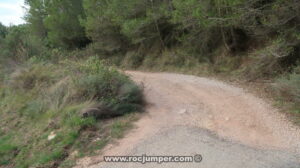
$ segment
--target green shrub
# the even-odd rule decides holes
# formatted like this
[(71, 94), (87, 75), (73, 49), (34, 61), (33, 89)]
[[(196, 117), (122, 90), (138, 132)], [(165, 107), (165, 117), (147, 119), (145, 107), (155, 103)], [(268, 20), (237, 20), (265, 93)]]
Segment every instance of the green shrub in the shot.
[(32, 100), (34, 101), (30, 101), (27, 103), (25, 105), (21, 110), (22, 114), (31, 118), (32, 119), (40, 117), (43, 112), (45, 112), (46, 108), (46, 106), (43, 102), (36, 100)]
[[(117, 71), (113, 69), (105, 67), (101, 62), (94, 57), (92, 57), (84, 64), (79, 65), (79, 69), (81, 70), (81, 77), (74, 80), (75, 87), (77, 91), (76, 97), (86, 100), (97, 100), (103, 103), (115, 113), (118, 115), (121, 115), (130, 112), (139, 110), (143, 100), (142, 96), (141, 89), (137, 86), (127, 77), (122, 75)], [(116, 116), (113, 113), (112, 116)]]
[(141, 88), (140, 88), (136, 85), (131, 82), (127, 82), (129, 83), (124, 83), (120, 88), (118, 94), (118, 98), (121, 102), (125, 102), (132, 103), (141, 104), (143, 99), (142, 100), (142, 95)]
[(278, 75), (291, 70), (291, 67), (293, 67), (295, 63), (295, 54), (297, 54), (295, 50), (295, 46), (294, 45), (290, 45), (288, 41), (287, 41), (282, 38), (279, 38), (270, 42), (272, 43), (270, 44), (265, 47), (261, 49), (256, 51), (248, 56), (252, 59), (250, 64), (247, 65), (243, 67), (242, 68), (243, 75), (247, 77), (248, 79), (253, 80), (264, 78), (268, 78), (275, 77)]
[(15, 88), (27, 90), (30, 90), (34, 88), (45, 87), (49, 86), (54, 83), (59, 76), (60, 75), (55, 74), (56, 70), (54, 66), (49, 64), (43, 64), (39, 63), (34, 65), (29, 65), (23, 68), (22, 67), (18, 69), (12, 74), (11, 75), (10, 80), (10, 84)]
[(3, 59), (8, 59), (19, 62), (21, 61), (25, 61), (31, 57), (34, 56), (39, 56), (43, 54), (47, 50), (42, 40), (30, 34), (30, 31), (28, 25), (21, 25), (17, 26), (12, 26), (7, 28), (7, 33), (4, 39), (0, 39), (1, 48), (0, 53), (0, 57), (5, 58)]
[(300, 107), (300, 74), (293, 73), (293, 74), (288, 75), (277, 80), (278, 85), (277, 86), (277, 90), (278, 88), (280, 92), (280, 96), (285, 99), (292, 102), (296, 103), (296, 105), (299, 109)]

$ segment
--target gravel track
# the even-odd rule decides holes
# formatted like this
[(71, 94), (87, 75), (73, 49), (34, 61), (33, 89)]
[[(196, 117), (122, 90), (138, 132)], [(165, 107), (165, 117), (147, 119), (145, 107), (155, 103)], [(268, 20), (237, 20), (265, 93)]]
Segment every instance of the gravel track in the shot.
[[(122, 167), (187, 167), (220, 168), (300, 168), (300, 130), (292, 124), (280, 113), (266, 102), (242, 89), (215, 80), (193, 76), (167, 73), (149, 73), (129, 71), (127, 73), (135, 82), (144, 84), (145, 90), (145, 96), (148, 103), (146, 112), (140, 120), (135, 123), (135, 128), (116, 144), (110, 145), (105, 148), (103, 154), (99, 156), (85, 158), (79, 161), (76, 167), (107, 168)], [(191, 155), (200, 154), (204, 157), (202, 163), (171, 163), (157, 164), (151, 163), (142, 165), (138, 163), (103, 163), (103, 156), (120, 155)]]

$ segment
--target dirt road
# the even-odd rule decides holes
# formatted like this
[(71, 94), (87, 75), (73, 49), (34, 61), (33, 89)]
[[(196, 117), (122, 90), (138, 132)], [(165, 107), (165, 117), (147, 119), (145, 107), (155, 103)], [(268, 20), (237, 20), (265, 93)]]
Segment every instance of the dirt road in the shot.
[[(192, 76), (166, 73), (154, 73), (132, 72), (126, 72), (138, 83), (143, 83), (145, 90), (145, 96), (148, 103), (147, 111), (141, 119), (135, 124), (136, 128), (133, 130), (116, 144), (108, 146), (104, 151), (103, 155), (90, 158), (86, 158), (78, 162), (78, 167), (104, 168), (125, 167), (175, 167), (222, 168), (300, 168), (300, 132), (298, 128), (294, 126), (281, 114), (264, 101), (243, 90), (218, 81), (209, 79)], [(112, 155), (143, 155), (141, 154), (154, 155), (191, 155), (200, 154), (204, 157), (201, 163), (170, 163), (158, 164), (154, 163), (142, 165), (139, 163), (106, 163), (102, 162), (103, 156)]]

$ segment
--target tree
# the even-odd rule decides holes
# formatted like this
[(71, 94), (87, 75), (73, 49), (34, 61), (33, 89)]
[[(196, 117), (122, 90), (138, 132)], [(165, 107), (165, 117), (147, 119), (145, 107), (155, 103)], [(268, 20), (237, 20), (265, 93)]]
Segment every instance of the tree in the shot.
[(169, 12), (168, 7), (170, 4), (170, 0), (109, 0), (111, 1), (103, 0), (85, 0), (84, 5), (87, 16), (85, 23), (86, 30), (88, 35), (105, 50), (115, 51), (120, 49), (125, 46), (126, 47), (135, 45), (136, 46), (151, 44), (159, 42), (163, 45), (164, 41), (162, 33), (163, 29), (166, 25), (167, 19), (168, 17), (166, 13)]
[(119, 51), (123, 48), (123, 44), (125, 44), (125, 40), (123, 36), (120, 31), (120, 25), (114, 22), (109, 12), (111, 9), (109, 5), (110, 1), (104, 0), (84, 0), (84, 7), (86, 15), (87, 16), (85, 20), (83, 20), (83, 24), (85, 27), (87, 36), (91, 39), (93, 40), (94, 46), (93, 44), (94, 48), (97, 52), (103, 52), (107, 54), (112, 52)]
[(46, 10), (47, 16), (45, 19), (45, 25), (48, 31), (48, 38), (52, 45), (58, 47), (68, 48), (68, 49), (84, 47), (89, 43), (89, 39), (85, 36), (85, 32), (84, 27), (80, 24), (80, 20), (85, 18), (84, 10), (82, 4), (82, 0), (50, 0), (52, 1), (47, 1), (46, 6)]
[(2, 38), (6, 38), (5, 37), (7, 33), (7, 29), (6, 26), (4, 26), (0, 21), (0, 39)]
[(3, 57), (3, 52), (5, 45), (4, 47), (5, 43), (4, 45), (5, 41), (5, 38), (7, 34), (7, 30), (6, 26), (4, 26), (0, 21), (0, 59), (4, 58)]
[(46, 8), (47, 4), (45, 4), (49, 1), (41, 0), (26, 0), (25, 3), (28, 7), (29, 5), (29, 9), (27, 9), (27, 12), (25, 16), (25, 20), (29, 23), (31, 32), (36, 35), (42, 39), (45, 39), (47, 36), (47, 29), (46, 29), (44, 21), (47, 15)]

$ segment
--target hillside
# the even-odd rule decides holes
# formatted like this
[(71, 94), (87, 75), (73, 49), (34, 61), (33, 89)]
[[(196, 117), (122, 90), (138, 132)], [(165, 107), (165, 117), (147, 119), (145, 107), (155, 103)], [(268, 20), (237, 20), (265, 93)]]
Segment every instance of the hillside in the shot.
[(49, 62), (42, 62), (31, 59), (20, 66), (15, 67), (13, 72), (3, 74), (0, 85), (0, 167), (15, 167), (19, 168), (32, 167), (53, 167), (64, 166), (68, 167), (73, 165), (76, 158), (91, 154), (95, 151), (100, 149), (110, 142), (114, 139), (122, 137), (124, 131), (130, 127), (130, 123), (137, 118), (136, 114), (129, 114), (133, 112), (141, 112), (143, 103), (141, 90), (129, 78), (113, 69), (106, 67), (97, 59), (91, 57), (85, 61), (76, 61), (64, 60), (54, 64)]
[[(132, 70), (172, 72), (205, 76), (212, 76), (246, 85), (259, 90), (260, 94), (265, 95), (296, 124), (300, 124), (300, 0), (108, 0), (25, 0), (26, 13), (24, 17), (27, 23), (20, 25), (3, 26), (0, 22), (0, 167), (46, 167), (73, 166), (74, 159), (72, 153), (79, 157), (92, 154), (96, 148), (101, 148), (115, 139), (120, 138), (138, 116), (138, 112), (143, 111), (144, 103), (141, 88), (119, 71), (123, 70)], [(87, 108), (90, 113), (83, 113)], [(87, 146), (87, 150), (80, 147)]]

